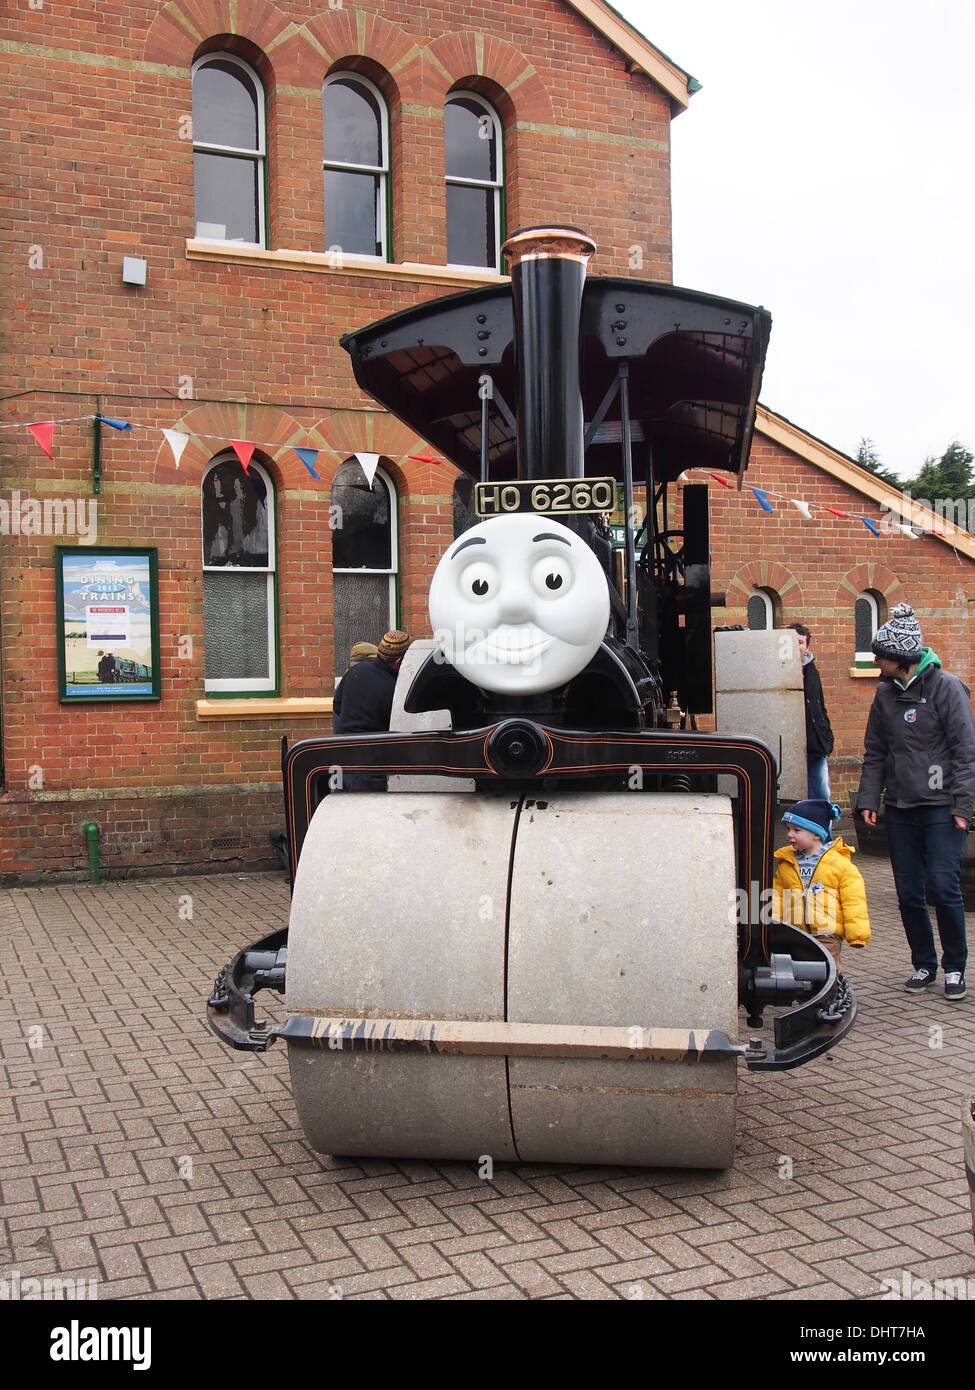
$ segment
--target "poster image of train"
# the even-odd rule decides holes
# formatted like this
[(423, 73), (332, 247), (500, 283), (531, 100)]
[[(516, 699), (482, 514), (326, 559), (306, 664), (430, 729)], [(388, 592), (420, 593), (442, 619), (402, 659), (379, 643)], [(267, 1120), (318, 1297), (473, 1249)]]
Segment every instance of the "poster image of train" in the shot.
[(63, 663), (62, 699), (119, 699), (158, 696), (158, 682), (154, 678), (155, 579), (153, 559), (148, 552), (60, 551), (61, 654)]

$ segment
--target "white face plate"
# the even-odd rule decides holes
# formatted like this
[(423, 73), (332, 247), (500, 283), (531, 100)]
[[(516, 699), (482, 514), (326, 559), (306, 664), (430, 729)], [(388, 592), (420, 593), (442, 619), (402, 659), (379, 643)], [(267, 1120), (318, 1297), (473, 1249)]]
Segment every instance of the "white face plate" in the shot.
[(610, 605), (607, 580), (592, 550), (565, 526), (545, 516), (519, 514), (479, 523), (459, 537), (442, 556), (430, 586), (429, 611), (435, 640), (445, 659), (470, 681), (483, 689), (504, 694), (535, 694), (558, 688), (584, 669), (598, 649), (608, 626)]

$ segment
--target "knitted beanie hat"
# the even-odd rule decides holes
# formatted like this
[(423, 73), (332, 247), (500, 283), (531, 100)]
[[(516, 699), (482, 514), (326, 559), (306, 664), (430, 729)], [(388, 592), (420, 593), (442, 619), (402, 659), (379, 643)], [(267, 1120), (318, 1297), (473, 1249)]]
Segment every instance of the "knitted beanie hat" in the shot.
[(378, 647), (373, 643), (366, 641), (360, 641), (353, 645), (350, 652), (350, 664), (356, 664), (362, 661), (375, 658), (378, 654)]
[(411, 644), (412, 640), (406, 632), (401, 630), (392, 630), (385, 633), (378, 647), (378, 655), (388, 661), (400, 658), (404, 655)]
[(797, 802), (783, 815), (783, 823), (793, 824), (818, 836), (825, 842), (829, 840), (831, 823), (839, 819), (841, 815), (840, 807), (825, 800), (814, 799)]
[(920, 661), (922, 654), (922, 633), (912, 607), (904, 603), (895, 606), (888, 621), (879, 628), (872, 642), (872, 651), (879, 657), (895, 661), (904, 665), (909, 665)]

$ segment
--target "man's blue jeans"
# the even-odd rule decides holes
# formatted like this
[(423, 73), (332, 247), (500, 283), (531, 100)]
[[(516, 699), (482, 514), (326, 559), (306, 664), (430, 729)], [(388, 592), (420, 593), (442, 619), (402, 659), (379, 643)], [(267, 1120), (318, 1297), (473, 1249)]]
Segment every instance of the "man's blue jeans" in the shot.
[(832, 801), (827, 758), (807, 755), (807, 795), (809, 799)]
[(915, 969), (925, 968), (936, 974), (937, 958), (932, 926), (925, 899), (929, 894), (934, 904), (942, 952), (942, 966), (945, 972), (958, 971), (964, 973), (967, 957), (965, 914), (960, 882), (961, 865), (967, 832), (957, 828), (949, 806), (922, 806), (899, 808), (887, 802), (884, 813), (889, 850), (901, 916)]

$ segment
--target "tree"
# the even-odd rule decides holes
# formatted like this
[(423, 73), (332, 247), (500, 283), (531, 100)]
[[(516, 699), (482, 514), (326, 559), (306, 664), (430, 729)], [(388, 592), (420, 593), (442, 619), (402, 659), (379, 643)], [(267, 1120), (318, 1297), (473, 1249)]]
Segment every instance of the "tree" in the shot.
[(872, 473), (882, 481), (898, 489), (902, 488), (902, 483), (897, 475), (883, 466), (872, 440), (864, 436), (860, 441), (855, 462)]
[(958, 441), (954, 441), (940, 458), (928, 457), (916, 478), (907, 481), (904, 486), (913, 498), (933, 506), (936, 512), (955, 525), (970, 530), (975, 519), (975, 499), (975, 480), (972, 467), (975, 455)]

